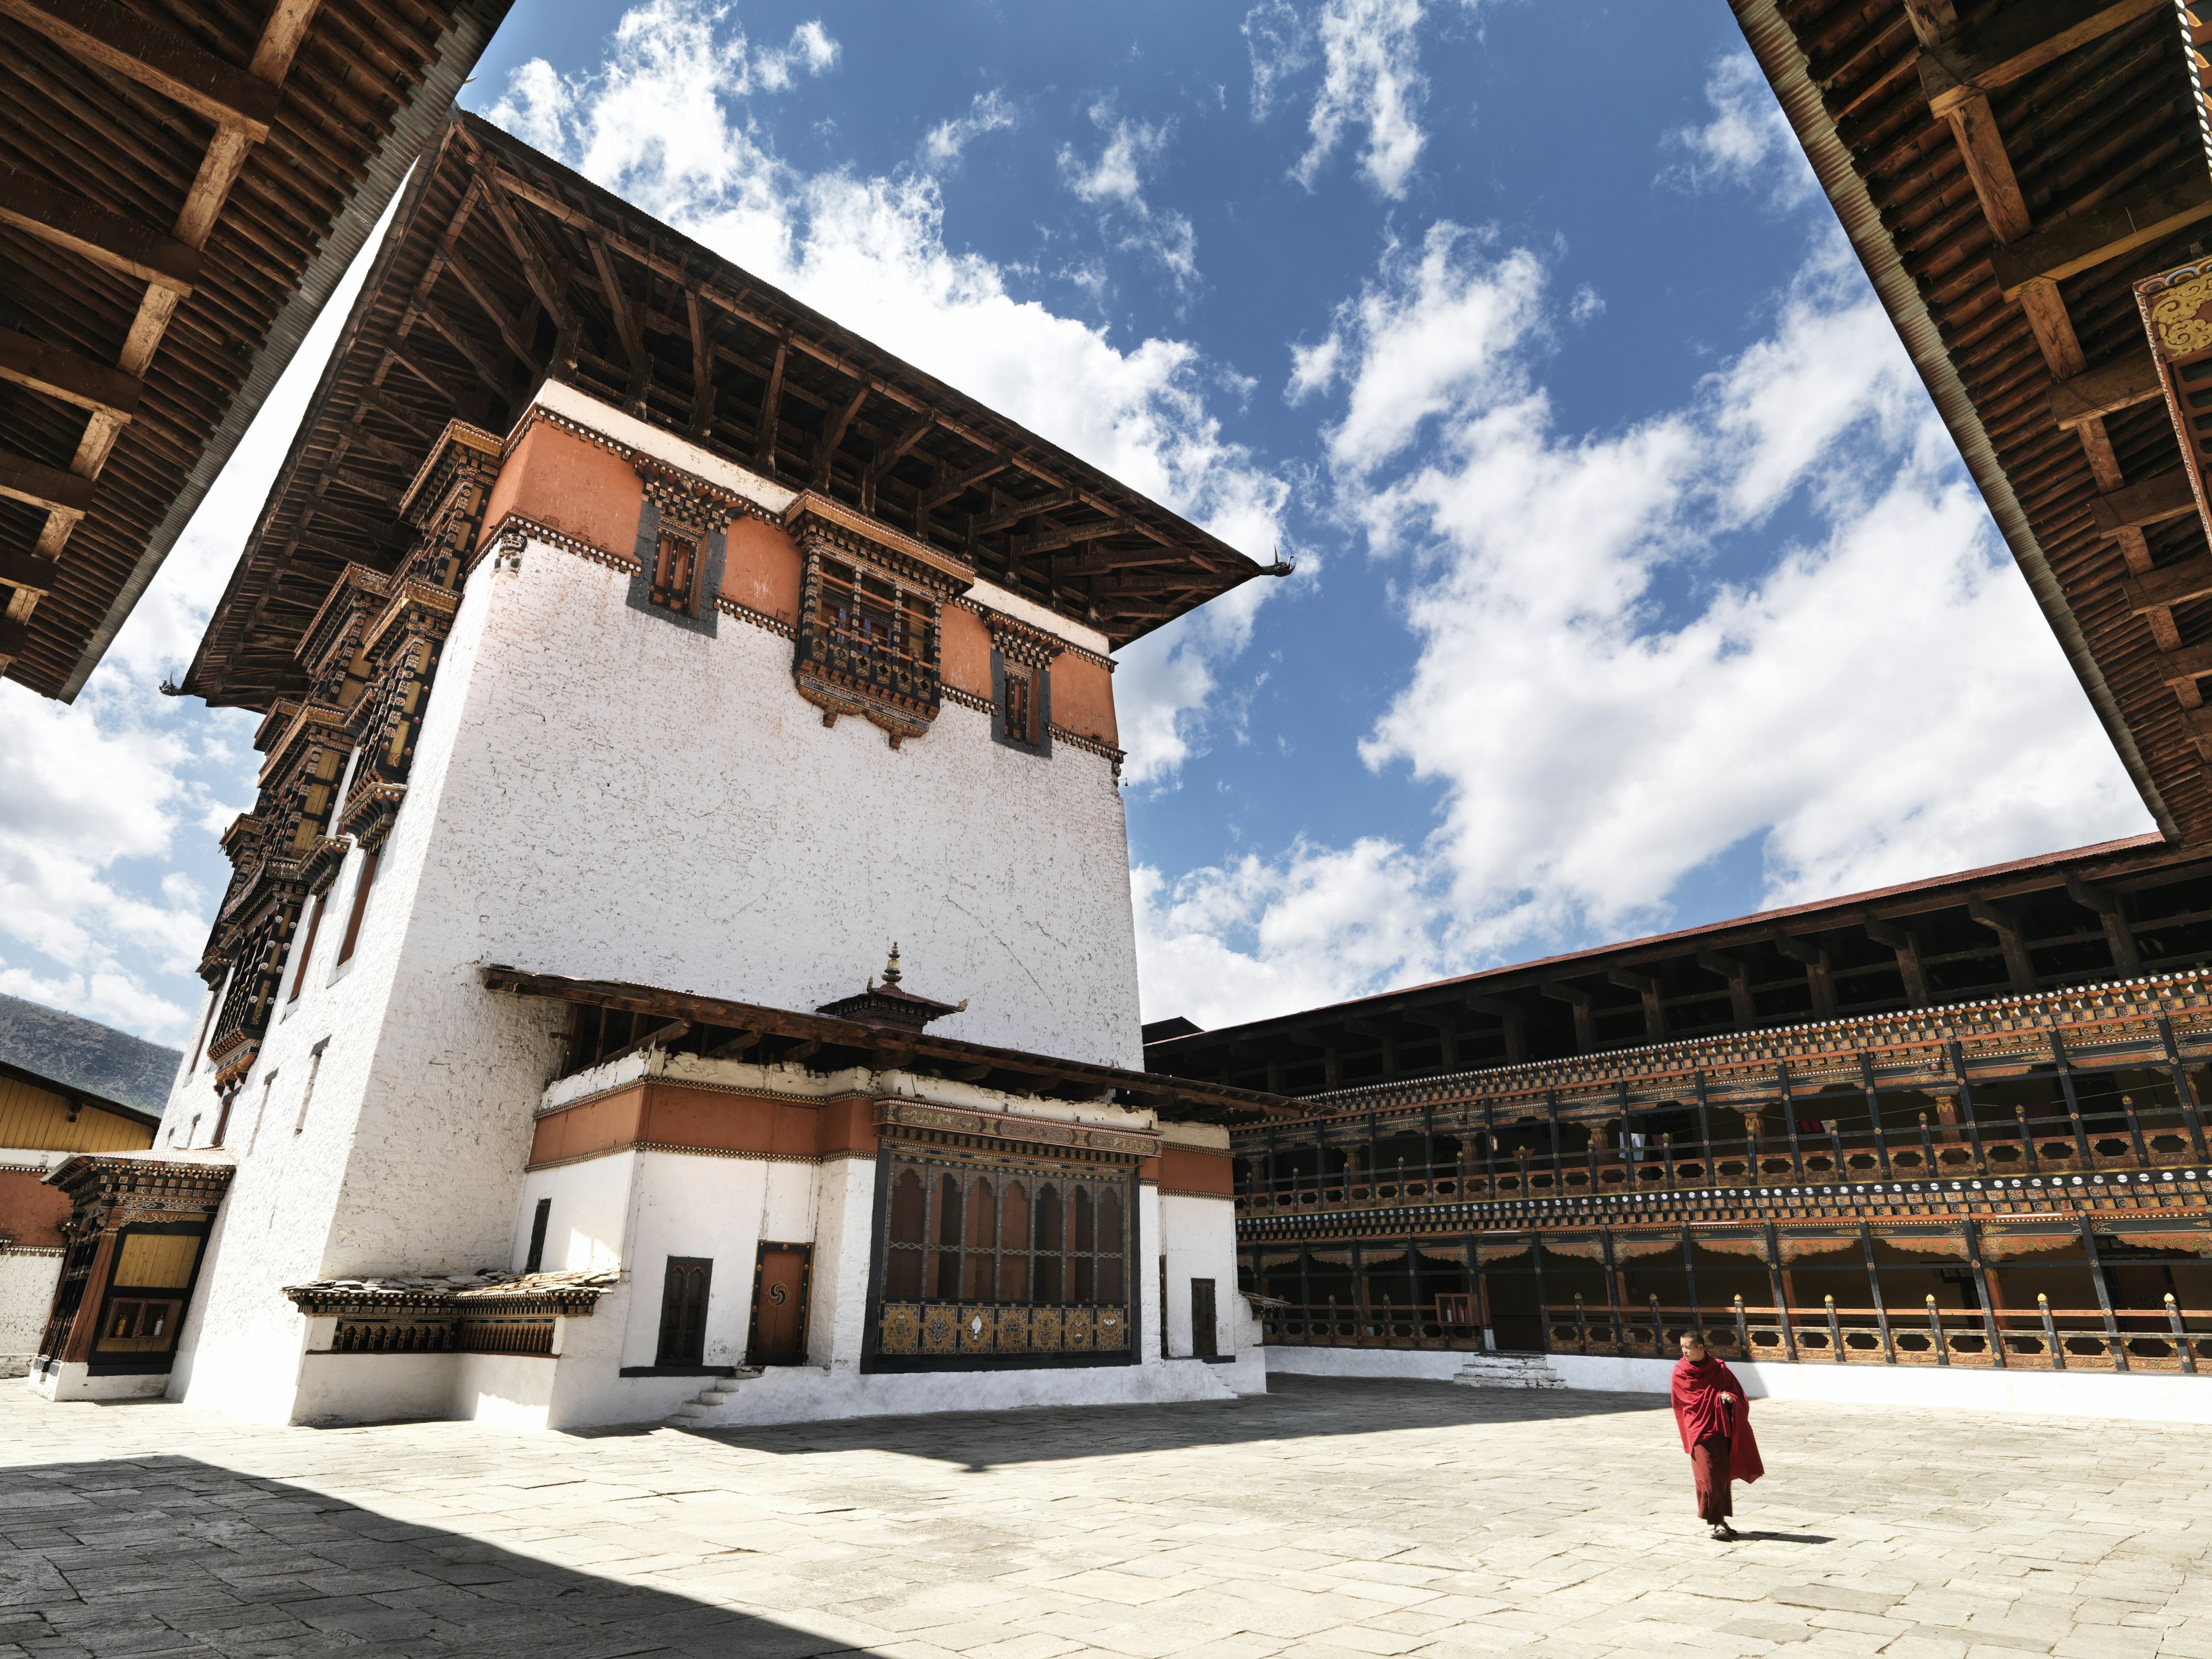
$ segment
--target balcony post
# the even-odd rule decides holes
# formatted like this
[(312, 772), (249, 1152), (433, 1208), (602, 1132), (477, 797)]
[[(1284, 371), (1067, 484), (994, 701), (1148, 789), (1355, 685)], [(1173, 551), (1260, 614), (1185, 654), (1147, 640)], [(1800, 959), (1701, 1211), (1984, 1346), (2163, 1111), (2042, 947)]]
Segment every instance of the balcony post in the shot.
[(1717, 1185), (1717, 1176), (1713, 1167), (1713, 1139), (1709, 1111), (1705, 1079), (1701, 1068), (1694, 1073), (1695, 1094), (1701, 1152), (1705, 1171), (1704, 1187)]
[[(1960, 1044), (1954, 1041), (1949, 1045), (1957, 1080), (1959, 1103), (1964, 1110), (1975, 1175), (1986, 1177), (1988, 1171), (1984, 1146), (1981, 1138), (1963, 1052)], [(2057, 1035), (2051, 1033), (2055, 1047)]]
[(1796, 1114), (1787, 1061), (1778, 1062), (1778, 1078), (1789, 1139), (1794, 1176), (1802, 1186), (1806, 1181)]
[(2119, 1331), (2089, 1216), (2085, 1213), (2079, 1216), (2080, 1227), (2106, 1328), (2108, 1350), (2115, 1371), (2126, 1372), (2131, 1368)]
[(1925, 1297), (1928, 1321), (1932, 1340), (1935, 1345), (1938, 1366), (1948, 1366), (1949, 1360), (1947, 1340), (1944, 1334), (1936, 1298), (1932, 1293)]
[(2057, 1334), (2046, 1293), (2039, 1292), (2037, 1298), (2051, 1369), (2063, 1370), (2066, 1365), (2065, 1352)]
[(1873, 1301), (1887, 1364), (1895, 1364), (1897, 1361), (1891, 1330), (1887, 1316), (1886, 1300), (1879, 1276), (1879, 1267), (1873, 1251), (1870, 1227), (1863, 1220), (1859, 1225), (1860, 1237)]
[(1791, 1312), (1785, 1292), (1781, 1271), (1781, 1257), (1778, 1233), (1773, 1223), (1770, 1221), (1764, 1225), (1771, 1297), (1780, 1321), (1787, 1360), (1793, 1364), (1798, 1361)]
[(1832, 1343), (1832, 1363), (1841, 1364), (1846, 1358), (1841, 1338), (1839, 1319), (1833, 1294), (1827, 1294), (1823, 1297)]
[(1991, 1287), (1981, 1258), (1978, 1228), (1971, 1216), (1961, 1218), (1961, 1229), (1968, 1262), (1982, 1310), (1984, 1324), (1995, 1368), (2006, 1369), (2008, 1358), (1995, 1309)]
[(1863, 1051), (1858, 1056), (1863, 1095), (1869, 1113), (1870, 1127), (1875, 1137), (1881, 1178), (1887, 1182), (1893, 1179), (1887, 1141), (1886, 1129), (1882, 1122), (1878, 1091), (1869, 1054)]
[(2164, 1297), (2164, 1303), (2183, 1370), (2188, 1375), (2196, 1375), (2197, 1367), (2193, 1350), (2190, 1343), (2174, 1294), (2168, 1291)]
[(2188, 1076), (2181, 1059), (2169, 1019), (2162, 1013), (2159, 1018), (2159, 1027), (2177, 1097), (2190, 1133), (2195, 1158), (2202, 1163), (2212, 1155), (2208, 1152), (2200, 1107), (2193, 1082)]

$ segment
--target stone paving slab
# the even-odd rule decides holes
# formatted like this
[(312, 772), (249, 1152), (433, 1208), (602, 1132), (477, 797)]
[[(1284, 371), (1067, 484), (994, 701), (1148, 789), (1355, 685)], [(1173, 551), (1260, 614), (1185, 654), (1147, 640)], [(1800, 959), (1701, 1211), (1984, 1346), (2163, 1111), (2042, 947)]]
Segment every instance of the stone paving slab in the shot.
[(161, 1659), (165, 1656), (617, 1659), (646, 1655), (779, 1659), (866, 1653), (893, 1659), (1606, 1659), (1622, 1654), (1928, 1659), (2212, 1659), (2212, 1430), (1762, 1401), (1758, 1420), (1769, 1477), (1739, 1494), (1739, 1543), (1706, 1538), (1669, 1414), (1635, 1396), (1463, 1389), (1437, 1383), (1280, 1377), (1267, 1398), (1195, 1405), (968, 1414), (701, 1433), (659, 1428), (532, 1436), (446, 1422), (329, 1430), (259, 1427), (166, 1403), (54, 1405), (0, 1389), (0, 1659)]

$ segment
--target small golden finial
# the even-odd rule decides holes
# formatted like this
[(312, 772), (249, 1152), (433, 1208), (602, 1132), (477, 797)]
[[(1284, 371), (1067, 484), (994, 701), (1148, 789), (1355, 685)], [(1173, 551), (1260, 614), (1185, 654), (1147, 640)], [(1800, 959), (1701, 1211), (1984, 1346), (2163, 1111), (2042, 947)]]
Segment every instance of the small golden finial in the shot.
[(891, 947), (886, 967), (883, 975), (883, 983), (895, 987), (902, 978), (899, 948), (895, 941)]

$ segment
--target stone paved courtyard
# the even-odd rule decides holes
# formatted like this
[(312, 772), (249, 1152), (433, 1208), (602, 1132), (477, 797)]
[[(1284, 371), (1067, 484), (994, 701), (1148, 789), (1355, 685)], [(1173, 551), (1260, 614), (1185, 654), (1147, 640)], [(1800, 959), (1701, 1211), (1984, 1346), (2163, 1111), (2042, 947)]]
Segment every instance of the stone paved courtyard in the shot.
[(624, 1655), (1154, 1656), (1519, 1655), (1544, 1659), (1693, 1648), (1704, 1655), (1884, 1654), (1903, 1659), (2045, 1652), (2065, 1659), (2212, 1658), (2212, 1431), (1760, 1401), (1755, 1416), (1771, 1473), (1739, 1505), (1743, 1542), (1714, 1544), (1693, 1517), (1686, 1464), (1665, 1410), (1640, 1397), (1479, 1392), (1441, 1384), (1278, 1378), (1274, 1395), (1234, 1404), (964, 1415), (700, 1435), (659, 1429), (528, 1437), (447, 1423), (332, 1430), (256, 1428), (169, 1404), (46, 1407), (10, 1382), (0, 1396), (0, 1655), (519, 1655), (602, 1659)]

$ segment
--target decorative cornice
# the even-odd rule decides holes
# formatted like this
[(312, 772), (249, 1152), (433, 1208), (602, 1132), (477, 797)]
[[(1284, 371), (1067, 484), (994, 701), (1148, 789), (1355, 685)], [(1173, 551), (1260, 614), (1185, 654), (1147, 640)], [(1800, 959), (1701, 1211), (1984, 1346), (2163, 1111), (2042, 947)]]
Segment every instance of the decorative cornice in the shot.
[(1058, 1120), (957, 1108), (898, 1098), (878, 1099), (874, 1119), (879, 1131), (905, 1129), (960, 1134), (1033, 1146), (1049, 1150), (1079, 1150), (1138, 1159), (1158, 1157), (1164, 1139), (1155, 1132), (1103, 1127)]
[(319, 1281), (284, 1287), (283, 1294), (307, 1316), (349, 1318), (400, 1316), (414, 1317), (590, 1316), (600, 1295), (621, 1283), (619, 1270), (550, 1272), (527, 1275), (484, 1273), (470, 1279), (405, 1278)]
[[(971, 592), (946, 601), (950, 605), (975, 615), (988, 627), (1002, 620), (1049, 634), (1049, 629), (1038, 629), (1036, 624), (1024, 623), (979, 599)], [(1057, 653), (1078, 658), (1113, 674), (1119, 666), (1115, 660), (1056, 634), (1051, 634)]]
[[(1935, 1057), (1930, 1073), (1948, 1077), (1950, 1045), (1956, 1042), (1969, 1060), (2034, 1053), (2047, 1060), (2049, 1035), (2093, 1030), (2154, 1041), (2160, 1017), (2185, 1024), (2192, 1036), (2212, 1024), (2212, 977), (2195, 969), (2104, 983), (2090, 988), (2022, 994), (1874, 1016), (1815, 1022), (1446, 1074), (1395, 1083), (1366, 1085), (1303, 1097), (1316, 1117), (1417, 1109), (1425, 1104), (1516, 1101), (1540, 1103), (1547, 1090), (1592, 1097), (1624, 1084), (1646, 1091), (1671, 1079), (1686, 1086), (1701, 1072), (1715, 1099), (1734, 1091), (1738, 1081), (1771, 1090), (1748, 1074), (1791, 1062), (1814, 1062), (1792, 1071), (1792, 1082), (1813, 1088), (1832, 1079), (1857, 1083), (1856, 1056), (1867, 1054), (1881, 1069), (1917, 1049)], [(2083, 1047), (2097, 1043), (2097, 1036), (2081, 1036)]]
[(945, 589), (948, 596), (965, 592), (977, 579), (974, 568), (930, 544), (829, 496), (810, 490), (800, 493), (781, 518), (784, 527), (796, 538), (813, 526), (828, 532), (836, 541), (860, 544), (863, 556), (872, 553), (921, 568), (915, 574), (927, 573), (932, 586)]

